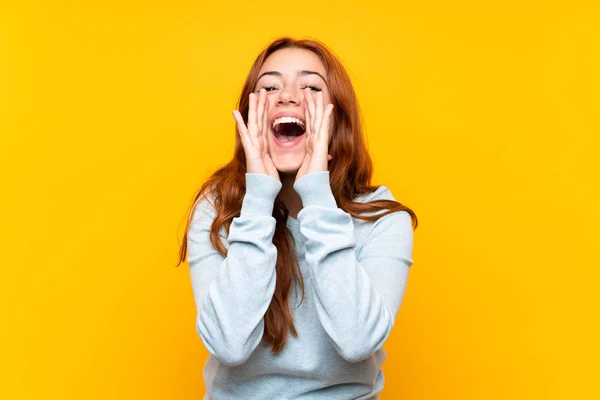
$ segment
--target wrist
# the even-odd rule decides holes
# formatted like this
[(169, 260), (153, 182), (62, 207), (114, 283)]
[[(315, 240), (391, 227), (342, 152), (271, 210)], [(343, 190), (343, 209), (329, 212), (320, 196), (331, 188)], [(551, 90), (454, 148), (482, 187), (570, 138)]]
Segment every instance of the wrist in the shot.
[(330, 176), (329, 171), (317, 171), (305, 174), (297, 180), (295, 182), (293, 186), (295, 190), (301, 198), (304, 207), (315, 205), (327, 207), (337, 208), (337, 204), (334, 196), (331, 190), (330, 181)]
[(275, 199), (282, 187), (282, 183), (274, 177), (264, 173), (256, 173), (248, 172), (245, 174), (246, 184), (246, 192), (243, 199), (240, 215), (247, 216), (251, 215), (272, 216)]

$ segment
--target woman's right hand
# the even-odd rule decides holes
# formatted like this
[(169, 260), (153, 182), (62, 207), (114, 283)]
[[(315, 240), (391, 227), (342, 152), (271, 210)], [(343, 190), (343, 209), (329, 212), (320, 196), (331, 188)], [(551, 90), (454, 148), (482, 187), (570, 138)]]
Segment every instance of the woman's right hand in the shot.
[(273, 163), (271, 158), (268, 153), (268, 143), (267, 138), (270, 130), (268, 125), (267, 108), (267, 93), (265, 89), (261, 89), (258, 97), (254, 92), (249, 95), (249, 102), (248, 125), (245, 124), (243, 118), (238, 110), (233, 110), (233, 114), (237, 124), (238, 131), (245, 153), (248, 173), (261, 173), (270, 175), (280, 181), (279, 174)]

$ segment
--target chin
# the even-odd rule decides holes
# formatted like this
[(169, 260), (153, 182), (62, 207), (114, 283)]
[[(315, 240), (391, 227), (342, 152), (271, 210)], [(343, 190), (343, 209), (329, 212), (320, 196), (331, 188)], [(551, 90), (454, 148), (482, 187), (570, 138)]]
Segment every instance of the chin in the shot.
[(304, 155), (300, 155), (288, 154), (284, 155), (281, 154), (277, 155), (271, 156), (275, 167), (280, 173), (297, 173), (303, 161)]
[(287, 164), (285, 165), (275, 164), (276, 169), (281, 173), (288, 174), (293, 174), (297, 173), (299, 169), (301, 164), (300, 163), (291, 165)]

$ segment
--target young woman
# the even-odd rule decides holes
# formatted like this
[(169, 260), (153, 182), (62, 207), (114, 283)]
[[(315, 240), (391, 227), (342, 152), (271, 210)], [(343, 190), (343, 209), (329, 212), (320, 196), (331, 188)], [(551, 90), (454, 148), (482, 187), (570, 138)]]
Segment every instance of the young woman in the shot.
[(382, 364), (387, 354), (382, 346), (392, 330), (406, 287), (417, 220), (413, 211), (395, 201), (388, 187), (370, 185), (372, 165), (364, 143), (356, 97), (348, 75), (331, 51), (318, 41), (283, 38), (274, 41), (258, 55), (247, 77), (234, 118), (237, 125), (235, 157), (204, 183), (195, 199), (180, 254), (180, 262), (188, 261), (197, 313), (196, 330), (210, 354), (203, 372), (208, 399), (376, 399), (383, 386)]

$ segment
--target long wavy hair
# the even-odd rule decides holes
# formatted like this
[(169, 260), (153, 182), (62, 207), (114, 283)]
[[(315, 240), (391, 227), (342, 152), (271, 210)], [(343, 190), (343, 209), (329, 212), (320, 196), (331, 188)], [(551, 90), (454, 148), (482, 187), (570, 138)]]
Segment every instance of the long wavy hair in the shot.
[[(332, 123), (336, 130), (332, 134), (329, 152), (333, 158), (329, 163), (330, 185), (338, 206), (353, 217), (369, 221), (374, 221), (392, 212), (406, 211), (411, 215), (413, 230), (419, 225), (415, 212), (395, 200), (377, 200), (366, 203), (353, 201), (357, 196), (375, 191), (379, 187), (370, 185), (373, 167), (364, 140), (359, 107), (351, 81), (341, 62), (322, 42), (308, 39), (295, 40), (289, 37), (282, 37), (275, 40), (258, 55), (251, 67), (238, 102), (238, 108), (247, 124), (249, 108), (249, 94), (253, 92), (257, 82), (259, 72), (266, 59), (277, 50), (288, 48), (299, 48), (314, 52), (324, 64), (327, 74), (332, 102), (334, 106)], [(304, 299), (304, 282), (293, 245), (293, 239), (287, 227), (288, 210), (278, 195), (274, 203), (273, 216), (276, 220), (273, 242), (277, 249), (276, 270), (276, 286), (274, 294), (264, 317), (264, 328), (263, 341), (272, 346), (272, 352), (276, 353), (283, 349), (289, 330), (296, 338), (298, 335), (287, 298), (294, 283), (298, 285)], [(235, 133), (236, 143), (233, 159), (212, 174), (195, 195), (188, 217), (177, 266), (187, 261), (187, 237), (195, 207), (203, 196), (210, 194), (213, 199), (216, 215), (211, 225), (210, 243), (224, 258), (228, 253), (219, 236), (219, 230), (224, 226), (227, 233), (234, 218), (239, 216), (246, 189), (245, 184), (246, 162), (245, 153), (236, 129)], [(360, 214), (383, 211), (384, 212), (366, 216)]]

